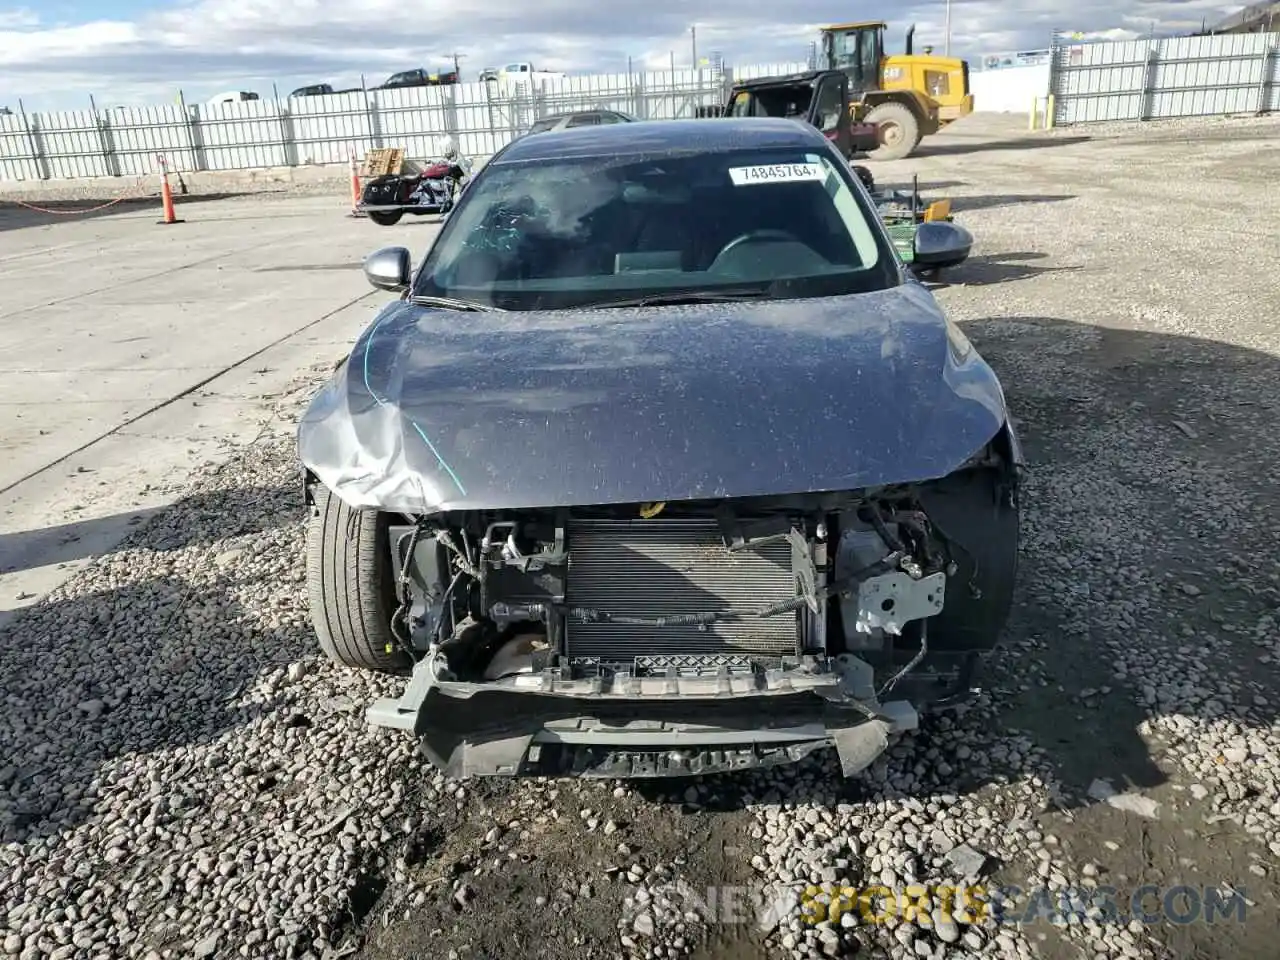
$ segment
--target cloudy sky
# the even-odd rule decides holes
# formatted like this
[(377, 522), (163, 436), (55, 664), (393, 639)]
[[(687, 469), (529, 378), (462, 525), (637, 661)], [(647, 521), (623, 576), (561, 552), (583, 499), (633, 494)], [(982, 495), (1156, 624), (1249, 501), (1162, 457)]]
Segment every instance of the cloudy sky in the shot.
[[(890, 50), (899, 49), (906, 25), (915, 21), (917, 44), (943, 45), (946, 0), (880, 0), (805, 0), (747, 4), (732, 0), (416, 0), (210, 0), (167, 4), (153, 0), (27, 0), (27, 7), (0, 0), (0, 105), (16, 109), (19, 96), (28, 109), (83, 109), (91, 92), (101, 104), (171, 102), (180, 87), (190, 101), (229, 89), (252, 89), (270, 97), (273, 81), (282, 95), (303, 83), (327, 81), (341, 86), (358, 85), (362, 72), (372, 86), (396, 71), (421, 66), (434, 70), (449, 66), (453, 52), (461, 54), (464, 79), (473, 79), (480, 69), (514, 60), (532, 60), (537, 67), (577, 73), (624, 72), (629, 59), (665, 69), (673, 52), (678, 67), (690, 64), (690, 26), (696, 25), (699, 56), (719, 51), (731, 65), (804, 59), (819, 24), (890, 16)], [(1052, 29), (1081, 30), (1118, 39), (1196, 29), (1206, 19), (1211, 23), (1245, 5), (1241, 0), (952, 0), (952, 53), (975, 58), (987, 53), (1045, 47)]]

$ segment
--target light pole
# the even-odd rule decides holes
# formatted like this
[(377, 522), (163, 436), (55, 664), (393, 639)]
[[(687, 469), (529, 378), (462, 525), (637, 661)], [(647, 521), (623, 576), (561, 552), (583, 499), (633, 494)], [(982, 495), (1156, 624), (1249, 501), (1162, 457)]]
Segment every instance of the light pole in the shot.
[(951, 0), (946, 0), (945, 11), (945, 29), (944, 27), (945, 36), (944, 55), (949, 57), (950, 53), (951, 33)]
[(697, 70), (699, 66), (697, 55), (696, 26), (690, 26), (690, 31), (692, 58), (692, 69)]

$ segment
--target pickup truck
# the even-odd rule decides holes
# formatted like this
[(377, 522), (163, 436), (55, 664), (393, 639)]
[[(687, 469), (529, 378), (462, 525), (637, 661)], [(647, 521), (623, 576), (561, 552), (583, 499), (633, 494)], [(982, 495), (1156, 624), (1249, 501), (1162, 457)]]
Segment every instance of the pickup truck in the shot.
[(508, 64), (499, 70), (485, 70), (482, 79), (489, 81), (495, 81), (500, 84), (511, 83), (523, 83), (527, 82), (536, 83), (546, 80), (561, 80), (567, 78), (567, 73), (539, 70), (530, 62), (517, 62)]
[(420, 68), (401, 72), (393, 75), (378, 88), (387, 89), (426, 86), (450, 85), (459, 83), (458, 71), (454, 70), (431, 73), (423, 69)]
[(296, 89), (289, 94), (289, 99), (316, 96), (335, 95), (355, 92), (359, 92), (361, 88), (354, 88), (336, 89), (329, 83), (320, 83), (304, 86)]
[(261, 99), (256, 92), (242, 91), (228, 91), (216, 95), (208, 99), (205, 103), (210, 106), (216, 106), (228, 103), (244, 102), (257, 100)]

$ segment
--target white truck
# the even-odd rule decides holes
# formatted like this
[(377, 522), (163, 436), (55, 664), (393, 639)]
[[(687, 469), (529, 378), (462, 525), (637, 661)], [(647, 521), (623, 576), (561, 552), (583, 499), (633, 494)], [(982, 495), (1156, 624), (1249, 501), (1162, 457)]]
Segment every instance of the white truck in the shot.
[(561, 72), (537, 70), (531, 62), (513, 62), (497, 70), (485, 70), (481, 77), (488, 82), (495, 82), (500, 86), (513, 86), (521, 83), (538, 84), (544, 81), (556, 81), (566, 79), (568, 74)]
[(259, 93), (248, 91), (228, 91), (223, 93), (218, 94), (206, 101), (206, 105), (211, 106), (217, 106), (228, 103), (233, 103), (260, 100)]

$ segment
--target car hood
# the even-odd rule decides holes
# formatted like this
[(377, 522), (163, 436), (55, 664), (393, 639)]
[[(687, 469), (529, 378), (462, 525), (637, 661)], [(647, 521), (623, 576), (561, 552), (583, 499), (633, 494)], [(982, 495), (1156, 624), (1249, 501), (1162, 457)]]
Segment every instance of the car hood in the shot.
[(319, 481), (352, 506), (403, 512), (644, 502), (838, 490), (933, 479), (955, 470), (992, 438), (1007, 419), (999, 380), (922, 286), (913, 282), (888, 290), (835, 298), (573, 311), (467, 313), (397, 302), (385, 308), (310, 405), (299, 426), (300, 459)]

